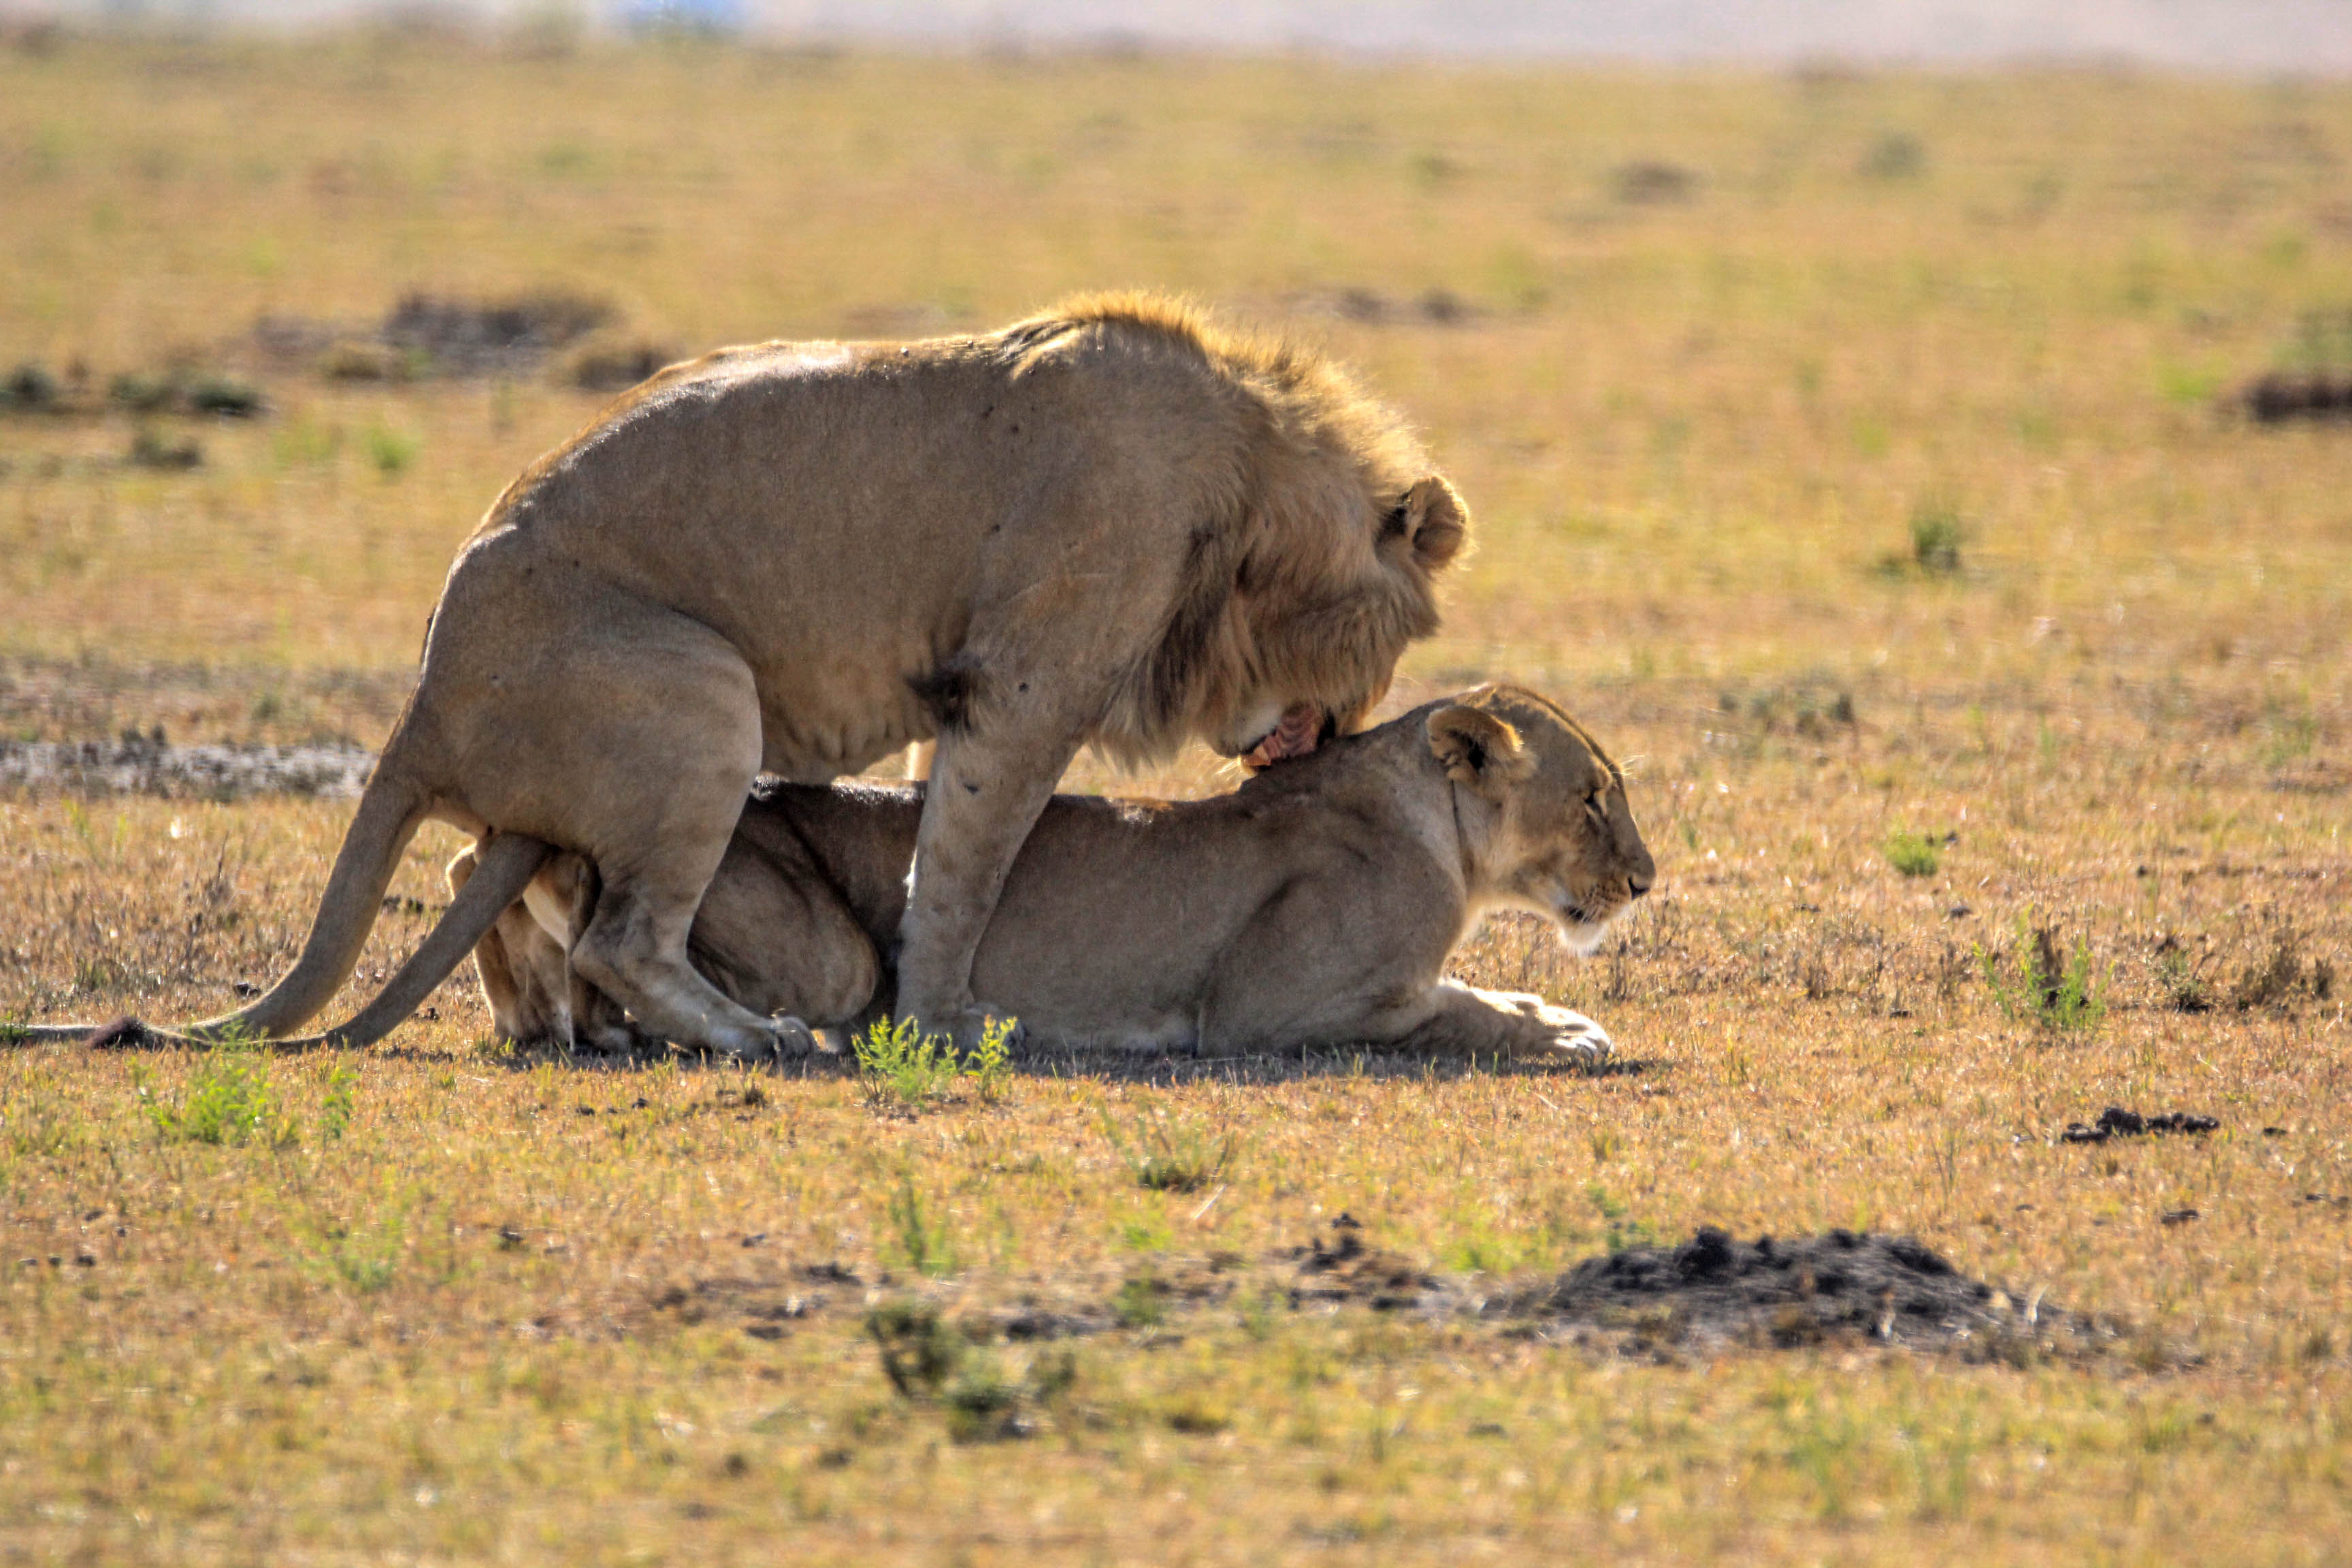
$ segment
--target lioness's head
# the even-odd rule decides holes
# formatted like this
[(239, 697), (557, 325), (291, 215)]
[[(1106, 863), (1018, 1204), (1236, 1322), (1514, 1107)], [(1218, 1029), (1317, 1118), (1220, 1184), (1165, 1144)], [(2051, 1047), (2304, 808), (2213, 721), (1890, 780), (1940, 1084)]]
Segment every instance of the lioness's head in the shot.
[(1519, 908), (1554, 921), (1571, 948), (1588, 953), (1599, 943), (1608, 922), (1652, 887), (1655, 868), (1630, 809), (1622, 773), (1587, 732), (1558, 705), (1519, 688), (1488, 685), (1432, 710), (1425, 722), (1431, 750), (1454, 785), (1473, 797), (1478, 820), (1464, 824), (1474, 863), (1473, 899), (1490, 908)]

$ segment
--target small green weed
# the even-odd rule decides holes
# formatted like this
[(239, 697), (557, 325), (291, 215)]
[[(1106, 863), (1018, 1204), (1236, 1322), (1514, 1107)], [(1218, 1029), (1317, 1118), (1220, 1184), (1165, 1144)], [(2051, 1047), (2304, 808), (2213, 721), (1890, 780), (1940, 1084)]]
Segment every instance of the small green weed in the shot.
[(952, 1237), (945, 1221), (932, 1222), (909, 1174), (888, 1200), (888, 1216), (897, 1237), (897, 1248), (906, 1266), (916, 1273), (933, 1278), (944, 1278), (955, 1271), (957, 1261)]
[(1661, 1238), (1654, 1226), (1645, 1221), (1630, 1216), (1628, 1205), (1610, 1194), (1602, 1184), (1594, 1182), (1585, 1188), (1586, 1199), (1606, 1223), (1605, 1245), (1612, 1255), (1634, 1247), (1655, 1247)]
[(2176, 939), (2168, 936), (2158, 947), (2155, 963), (2158, 982), (2171, 1010), (2188, 1014), (2200, 1014), (2212, 1011), (2215, 1000), (2211, 986), (2200, 965)]
[(1028, 1436), (1035, 1427), (1025, 1413), (1035, 1406), (1054, 1407), (1066, 1395), (1076, 1380), (1075, 1359), (1066, 1352), (1036, 1358), (1019, 1376), (1008, 1373), (997, 1358), (943, 1321), (933, 1305), (919, 1300), (903, 1300), (882, 1303), (868, 1313), (865, 1324), (879, 1352), (885, 1375), (898, 1397), (919, 1404), (936, 1404), (944, 1413), (950, 1436), (959, 1443)]
[(1122, 1282), (1111, 1303), (1114, 1314), (1121, 1326), (1131, 1329), (1157, 1326), (1166, 1320), (1171, 1289), (1155, 1273), (1148, 1270), (1129, 1277)]
[(355, 1109), (354, 1089), (359, 1079), (356, 1069), (339, 1063), (331, 1068), (327, 1080), (327, 1089), (320, 1108), (319, 1127), (322, 1139), (338, 1142), (347, 1130)]
[(394, 1278), (404, 1247), (405, 1231), (397, 1218), (369, 1227), (330, 1226), (320, 1231), (312, 1254), (313, 1271), (362, 1293), (373, 1293), (387, 1288)]
[(1011, 1039), (1017, 1024), (1010, 1019), (992, 1019), (970, 1056), (961, 1055), (946, 1034), (924, 1034), (916, 1019), (884, 1017), (852, 1037), (852, 1049), (869, 1104), (877, 1109), (893, 1105), (914, 1111), (949, 1096), (960, 1080), (969, 1079), (984, 1101), (996, 1104), (1009, 1095), (1011, 1084)]
[(1922, 574), (1931, 576), (1954, 576), (1961, 568), (1962, 525), (1958, 512), (1947, 504), (1928, 503), (1914, 509), (1909, 522), (1913, 563)]
[(982, 1038), (963, 1064), (965, 1072), (983, 1101), (995, 1105), (1009, 1096), (1011, 1086), (1011, 1041), (1015, 1025), (1011, 1019), (996, 1018), (985, 1026)]
[(370, 426), (364, 437), (364, 445), (369, 459), (379, 474), (387, 479), (397, 478), (414, 463), (421, 448), (419, 438), (378, 423)]
[(950, 1436), (961, 1443), (1022, 1435), (1020, 1412), (1026, 1392), (1022, 1383), (1008, 1375), (996, 1357), (975, 1346), (964, 1358), (960, 1373), (940, 1397)]
[(1140, 1252), (1165, 1251), (1173, 1242), (1173, 1231), (1164, 1216), (1139, 1215), (1121, 1220), (1115, 1228), (1120, 1246), (1130, 1251)]
[(277, 1149), (289, 1148), (299, 1141), (299, 1124), (282, 1107), (257, 1039), (231, 1034), (202, 1056), (179, 1102), (164, 1101), (149, 1085), (143, 1068), (134, 1068), (135, 1088), (143, 1110), (164, 1140), (217, 1145), (259, 1144)]
[(1445, 1248), (1443, 1255), (1448, 1267), (1460, 1272), (1507, 1273), (1519, 1260), (1519, 1250), (1496, 1233), (1488, 1217), (1482, 1215), (1468, 1222), (1460, 1237)]
[(2005, 964), (2001, 956), (1979, 945), (1976, 955), (1989, 989), (2005, 1016), (2013, 1021), (2029, 1020), (2053, 1030), (2067, 1031), (2095, 1028), (2104, 1019), (2107, 1004), (2094, 989), (2093, 962), (2087, 941), (2078, 941), (2063, 957), (2054, 928), (2033, 926), (2030, 910), (2018, 915), (2010, 959)]
[(916, 1020), (883, 1018), (852, 1039), (853, 1053), (870, 1103), (879, 1106), (894, 1100), (898, 1106), (914, 1110), (946, 1094), (958, 1076), (960, 1066), (954, 1047), (946, 1036), (926, 1036)]
[(1884, 845), (1884, 853), (1890, 865), (1905, 877), (1915, 878), (1932, 876), (1939, 869), (1941, 847), (1932, 836), (1898, 828), (1889, 834)]
[(1868, 179), (1893, 182), (1913, 179), (1924, 172), (1927, 159), (1927, 149), (1920, 138), (1911, 132), (1889, 130), (1879, 134), (1865, 150), (1858, 164), (1859, 173)]
[(1140, 1186), (1156, 1191), (1188, 1193), (1208, 1184), (1223, 1174), (1237, 1149), (1234, 1135), (1215, 1133), (1200, 1122), (1171, 1118), (1163, 1112), (1139, 1112), (1129, 1136), (1107, 1115), (1102, 1123), (1104, 1134)]
[(868, 1312), (865, 1327), (879, 1350), (884, 1373), (898, 1395), (910, 1399), (935, 1398), (959, 1367), (969, 1347), (967, 1342), (940, 1319), (935, 1307), (917, 1300), (903, 1300), (884, 1302)]

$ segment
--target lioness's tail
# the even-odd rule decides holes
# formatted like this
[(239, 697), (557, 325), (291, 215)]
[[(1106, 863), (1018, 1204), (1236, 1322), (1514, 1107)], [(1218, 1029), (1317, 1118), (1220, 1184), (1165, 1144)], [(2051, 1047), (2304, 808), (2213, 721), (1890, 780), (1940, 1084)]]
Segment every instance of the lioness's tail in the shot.
[[(294, 967), (276, 986), (244, 1009), (168, 1034), (131, 1023), (115, 1026), (111, 1032), (123, 1041), (153, 1040), (196, 1044), (240, 1035), (278, 1038), (316, 1015), (350, 978), (404, 847), (427, 814), (424, 793), (381, 768), (365, 790), (338, 856), (313, 925)], [(551, 851), (543, 842), (517, 834), (493, 837), (474, 877), (454, 900), (432, 932), (373, 1001), (348, 1024), (326, 1035), (284, 1043), (292, 1048), (325, 1044), (362, 1045), (379, 1037), (401, 1022), (454, 968), (523, 889)], [(99, 1031), (93, 1025), (8, 1029), (4, 1037), (19, 1043), (85, 1039)]]

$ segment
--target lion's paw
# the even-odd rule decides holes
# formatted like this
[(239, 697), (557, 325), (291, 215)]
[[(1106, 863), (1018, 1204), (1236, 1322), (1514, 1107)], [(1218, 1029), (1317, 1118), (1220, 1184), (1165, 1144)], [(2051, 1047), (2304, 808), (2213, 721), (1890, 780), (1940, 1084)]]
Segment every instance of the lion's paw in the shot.
[(1017, 1021), (985, 1008), (974, 1007), (939, 1016), (920, 1016), (920, 1022), (925, 1037), (946, 1036), (960, 1053), (968, 1054), (976, 1049), (992, 1028), (1004, 1030), (1003, 1040), (1008, 1048), (1016, 1049), (1026, 1040), (1028, 1030)]

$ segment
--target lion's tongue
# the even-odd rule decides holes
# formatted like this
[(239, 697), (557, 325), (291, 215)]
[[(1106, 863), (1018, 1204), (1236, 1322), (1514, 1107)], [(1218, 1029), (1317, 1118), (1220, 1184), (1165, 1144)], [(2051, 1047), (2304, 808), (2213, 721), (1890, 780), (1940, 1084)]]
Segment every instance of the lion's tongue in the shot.
[(1258, 770), (1283, 760), (1309, 754), (1318, 748), (1322, 719), (1321, 709), (1311, 703), (1299, 703), (1286, 711), (1276, 727), (1243, 759), (1246, 765)]

